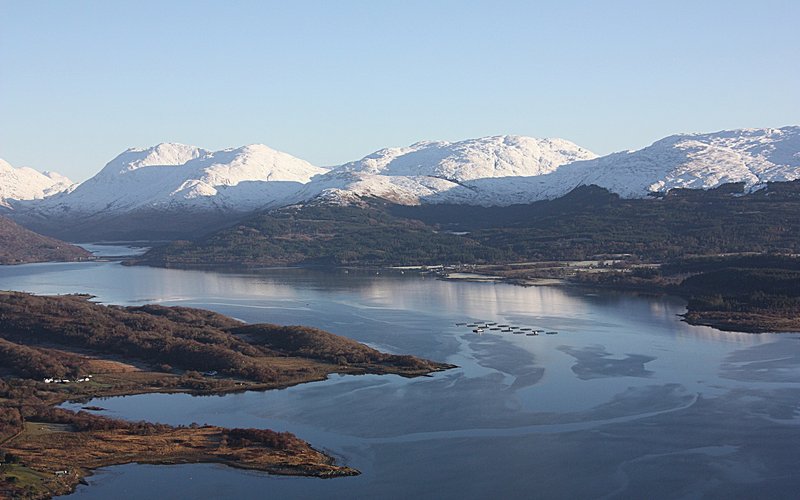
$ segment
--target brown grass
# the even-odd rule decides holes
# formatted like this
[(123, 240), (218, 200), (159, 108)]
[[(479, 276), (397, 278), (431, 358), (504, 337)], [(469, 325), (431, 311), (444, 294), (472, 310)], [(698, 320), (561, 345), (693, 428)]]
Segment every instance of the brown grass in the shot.
[[(146, 306), (131, 308), (109, 307), (91, 303), (84, 296), (38, 297), (23, 293), (0, 293), (0, 341), (4, 342), (12, 371), (0, 381), (0, 430), (7, 441), (0, 443), (0, 450), (19, 459), (0, 471), (0, 498), (46, 498), (71, 491), (94, 468), (133, 462), (161, 464), (215, 462), (273, 473), (327, 477), (357, 474), (356, 470), (334, 464), (333, 459), (296, 437), (263, 430), (232, 430), (215, 427), (174, 427), (149, 424), (131, 424), (88, 413), (74, 413), (52, 408), (65, 401), (156, 392), (166, 393), (219, 394), (238, 391), (275, 389), (326, 378), (329, 374), (396, 374), (416, 377), (453, 366), (412, 357), (385, 354), (346, 338), (313, 328), (264, 324), (246, 326), (228, 317), (198, 309)], [(60, 362), (74, 374), (92, 374), (90, 381), (48, 385), (42, 381)], [(31, 371), (31, 363), (36, 363), (39, 369)]]
[[(6, 451), (18, 456), (27, 468), (40, 472), (44, 479), (37, 492), (43, 497), (70, 492), (91, 469), (133, 462), (161, 464), (216, 462), (238, 467), (263, 471), (275, 474), (333, 477), (359, 474), (355, 469), (335, 465), (331, 458), (298, 439), (290, 449), (282, 450), (250, 443), (247, 447), (230, 447), (224, 438), (226, 430), (216, 426), (169, 428), (155, 434), (140, 435), (127, 430), (111, 430), (84, 432), (74, 432), (70, 426), (27, 422), (24, 432), (5, 445)], [(63, 475), (57, 475), (57, 471), (68, 471)]]

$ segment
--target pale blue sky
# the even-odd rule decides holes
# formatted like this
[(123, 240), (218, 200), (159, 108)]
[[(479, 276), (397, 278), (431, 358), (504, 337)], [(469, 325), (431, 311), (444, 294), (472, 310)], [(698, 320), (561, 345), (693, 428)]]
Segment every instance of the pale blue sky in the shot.
[(406, 145), (425, 138), (451, 140), (501, 134), (567, 138), (600, 154), (644, 146), (670, 133), (800, 124), (800, 2), (796, 1), (450, 1), (179, 1), (157, 0), (113, 1), (62, 1), (0, 0), (0, 156), (13, 164), (60, 171), (76, 180), (86, 179), (124, 149), (174, 141), (215, 149), (260, 142), (324, 166), (356, 159), (382, 147)]

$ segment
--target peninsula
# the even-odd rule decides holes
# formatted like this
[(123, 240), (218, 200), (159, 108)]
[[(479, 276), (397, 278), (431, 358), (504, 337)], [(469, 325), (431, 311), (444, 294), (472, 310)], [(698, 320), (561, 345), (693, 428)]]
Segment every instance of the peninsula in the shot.
[(57, 406), (66, 401), (153, 392), (180, 392), (203, 394), (282, 388), (305, 382), (322, 380), (331, 374), (393, 374), (412, 377), (454, 367), (410, 356), (386, 354), (346, 338), (311, 327), (247, 324), (207, 310), (151, 305), (136, 307), (107, 306), (93, 303), (87, 295), (39, 296), (16, 292), (0, 292), (0, 480), (0, 498), (47, 498), (72, 491), (95, 468), (134, 462), (160, 464), (214, 462), (277, 474), (334, 477), (359, 474), (358, 470), (334, 463), (333, 459), (290, 433), (259, 429), (230, 429), (205, 425), (172, 426), (145, 422), (128, 422), (94, 414), (95, 406), (75, 413)]

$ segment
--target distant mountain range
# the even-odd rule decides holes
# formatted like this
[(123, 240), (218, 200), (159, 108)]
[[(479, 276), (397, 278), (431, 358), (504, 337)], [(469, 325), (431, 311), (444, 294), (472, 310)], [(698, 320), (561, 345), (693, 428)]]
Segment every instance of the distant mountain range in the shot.
[(642, 198), (676, 188), (710, 189), (731, 182), (742, 182), (749, 191), (769, 182), (800, 179), (800, 126), (791, 126), (775, 129), (745, 129), (703, 134), (673, 135), (640, 150), (616, 153), (601, 157), (564, 139), (539, 139), (516, 136), (497, 136), (454, 142), (420, 142), (407, 147), (382, 149), (359, 160), (326, 169), (260, 144), (213, 152), (183, 144), (166, 143), (145, 149), (129, 149), (108, 163), (98, 174), (76, 187), (67, 179), (56, 174), (43, 175), (31, 169), (15, 169), (0, 160), (0, 202), (15, 219), (43, 232), (69, 238), (77, 231), (89, 239), (125, 237), (125, 231), (109, 232), (109, 228), (162, 228), (163, 237), (190, 235), (200, 228), (213, 229), (231, 222), (231, 215), (313, 201), (346, 204), (368, 196), (403, 205), (452, 204), (504, 206), (558, 198), (580, 186), (597, 185), (626, 198)]
[(75, 185), (71, 180), (59, 174), (52, 172), (41, 173), (29, 167), (14, 167), (0, 158), (0, 206), (9, 208), (14, 201), (25, 200), (39, 200), (63, 192), (71, 190)]
[(91, 214), (159, 208), (166, 209), (185, 208), (245, 211), (257, 209), (295, 193), (314, 176), (328, 171), (263, 145), (253, 145), (213, 152), (181, 144), (163, 143), (148, 149), (129, 149), (112, 160), (97, 174), (71, 191), (34, 204), (44, 212), (64, 212)]
[[(564, 139), (540, 139), (516, 136), (497, 136), (454, 142), (419, 142), (408, 147), (382, 149), (359, 160), (336, 167), (326, 174), (315, 178), (301, 192), (299, 199), (321, 198), (344, 201), (356, 197), (376, 197), (400, 204), (434, 203), (438, 202), (501, 205), (518, 202), (507, 197), (519, 179), (537, 179), (557, 171), (561, 167), (576, 161), (597, 158), (595, 154)], [(531, 196), (526, 201), (534, 201), (541, 198)]]

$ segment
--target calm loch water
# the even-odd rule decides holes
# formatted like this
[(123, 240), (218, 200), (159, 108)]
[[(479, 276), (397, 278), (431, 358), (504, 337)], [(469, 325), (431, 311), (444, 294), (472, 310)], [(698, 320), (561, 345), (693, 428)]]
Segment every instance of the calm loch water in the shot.
[[(125, 267), (113, 262), (0, 267), (0, 288), (45, 293), (91, 293), (101, 302), (120, 304), (156, 303), (208, 308), (246, 321), (314, 325), (387, 351), (413, 354), (460, 365), (457, 369), (411, 380), (393, 376), (340, 376), (283, 390), (222, 396), (144, 395), (95, 401), (111, 416), (179, 424), (192, 422), (289, 430), (363, 472), (362, 476), (329, 480), (277, 477), (215, 465), (156, 466), (132, 464), (100, 470), (72, 496), (79, 498), (760, 498), (797, 498), (800, 485), (800, 335), (747, 335), (685, 325), (677, 316), (685, 310), (682, 300), (612, 293), (592, 294), (576, 289), (442, 281), (417, 276), (291, 269), (241, 274)], [(558, 335), (525, 336), (489, 331), (479, 335), (456, 323), (480, 320), (557, 331)]]

